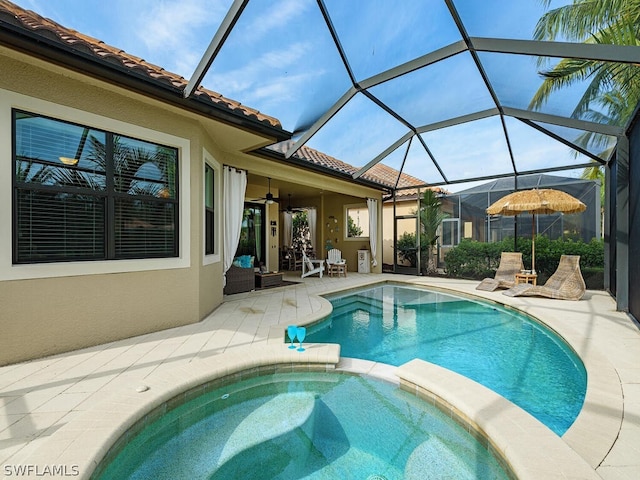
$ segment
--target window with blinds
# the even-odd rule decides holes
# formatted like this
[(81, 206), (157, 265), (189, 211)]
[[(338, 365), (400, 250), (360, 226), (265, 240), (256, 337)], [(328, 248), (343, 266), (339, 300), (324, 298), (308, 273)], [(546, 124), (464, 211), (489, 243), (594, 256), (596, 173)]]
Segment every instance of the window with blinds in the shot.
[(13, 110), (13, 210), (14, 214), (13, 264), (69, 261), (176, 257), (178, 253), (178, 158), (177, 149), (21, 111)]

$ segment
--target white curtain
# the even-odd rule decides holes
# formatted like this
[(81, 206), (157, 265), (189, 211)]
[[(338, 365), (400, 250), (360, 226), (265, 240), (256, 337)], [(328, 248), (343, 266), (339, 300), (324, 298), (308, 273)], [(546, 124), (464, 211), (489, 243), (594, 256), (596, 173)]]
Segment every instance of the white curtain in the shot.
[(284, 212), (284, 242), (286, 247), (292, 248), (293, 234), (293, 224), (292, 220), (293, 214), (290, 212)]
[(376, 257), (377, 251), (377, 241), (378, 219), (378, 199), (368, 198), (367, 203), (369, 219), (369, 234), (372, 266), (374, 267), (377, 266), (377, 261)]
[(307, 208), (307, 217), (309, 229), (310, 240), (311, 246), (311, 250), (315, 253), (317, 257), (322, 255), (317, 252), (316, 247), (316, 234), (317, 216), (317, 212), (315, 208)]
[(224, 248), (224, 269), (225, 275), (232, 264), (237, 248), (240, 236), (244, 205), (244, 200), (247, 182), (247, 176), (246, 171), (236, 169), (231, 167), (225, 166), (223, 175), (224, 185), (223, 193), (224, 199), (223, 203), (225, 212), (224, 217), (224, 234), (223, 238)]

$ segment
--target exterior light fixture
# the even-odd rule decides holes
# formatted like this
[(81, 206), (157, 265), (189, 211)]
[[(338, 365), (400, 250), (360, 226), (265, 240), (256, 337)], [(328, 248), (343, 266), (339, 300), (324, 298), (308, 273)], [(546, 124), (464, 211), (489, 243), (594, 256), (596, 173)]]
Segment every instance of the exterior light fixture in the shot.
[(63, 164), (73, 166), (78, 164), (79, 160), (78, 158), (63, 157), (59, 157), (59, 159)]

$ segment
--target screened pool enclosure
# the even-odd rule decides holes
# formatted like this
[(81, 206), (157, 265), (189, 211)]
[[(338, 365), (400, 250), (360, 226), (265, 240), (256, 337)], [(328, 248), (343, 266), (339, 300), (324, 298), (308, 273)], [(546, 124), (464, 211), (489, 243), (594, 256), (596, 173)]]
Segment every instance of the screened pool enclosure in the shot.
[(488, 215), (485, 210), (496, 201), (515, 190), (515, 178), (499, 179), (442, 197), (443, 210), (449, 215), (443, 222), (442, 247), (456, 246), (462, 238), (486, 242), (496, 242), (508, 238), (518, 237), (531, 238), (532, 231), (537, 235), (543, 235), (551, 239), (578, 240), (588, 242), (601, 236), (600, 183), (595, 181), (540, 174), (518, 177), (518, 189), (550, 188), (566, 192), (583, 202), (588, 208), (581, 213), (567, 215), (558, 213), (535, 216), (535, 228), (532, 229), (532, 217), (529, 213), (513, 216)]
[[(604, 166), (608, 178), (604, 227), (610, 253), (607, 257), (611, 292), (618, 290), (618, 306), (627, 309), (629, 270), (629, 248), (637, 195), (628, 189), (633, 177), (634, 136), (630, 135), (635, 104), (616, 110), (606, 100), (609, 88), (619, 87), (623, 100), (637, 97), (632, 90), (640, 68), (640, 46), (601, 37), (599, 27), (579, 37), (564, 38), (536, 25), (547, 12), (574, 2), (526, 0), (520, 2), (456, 0), (416, 2), (318, 0), (276, 1), (235, 0), (229, 6), (183, 93), (188, 98), (202, 84), (278, 118), (293, 140), (275, 148), (263, 147), (256, 152), (294, 164), (301, 164), (300, 148), (305, 145), (360, 168), (352, 177), (358, 179), (378, 162), (423, 180), (425, 186), (443, 186), (451, 192), (457, 184), (544, 173), (576, 178), (585, 167)], [(586, 72), (558, 85), (544, 83), (541, 74), (568, 65), (580, 65)], [(508, 230), (506, 223), (498, 229), (471, 222), (471, 230), (490, 240)], [(613, 15), (608, 21), (614, 25), (619, 16)], [(597, 227), (580, 227), (586, 232)], [(469, 232), (460, 226), (461, 236)]]

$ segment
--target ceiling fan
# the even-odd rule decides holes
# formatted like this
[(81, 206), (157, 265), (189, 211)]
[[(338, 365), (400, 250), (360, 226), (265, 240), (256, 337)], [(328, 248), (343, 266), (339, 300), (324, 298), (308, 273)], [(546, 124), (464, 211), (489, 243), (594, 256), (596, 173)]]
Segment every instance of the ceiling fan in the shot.
[(262, 201), (264, 200), (266, 204), (271, 204), (275, 202), (279, 202), (279, 198), (275, 198), (271, 192), (270, 191), (270, 180), (271, 180), (268, 176), (268, 192), (265, 197), (261, 197), (257, 199), (251, 200), (254, 201)]
[(288, 201), (288, 205), (286, 209), (282, 209), (281, 212), (289, 213), (293, 213), (302, 212), (305, 210), (303, 209), (291, 207), (291, 194), (288, 194), (289, 199)]

